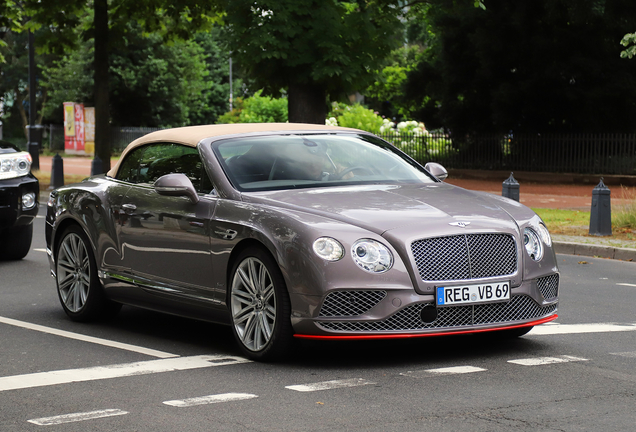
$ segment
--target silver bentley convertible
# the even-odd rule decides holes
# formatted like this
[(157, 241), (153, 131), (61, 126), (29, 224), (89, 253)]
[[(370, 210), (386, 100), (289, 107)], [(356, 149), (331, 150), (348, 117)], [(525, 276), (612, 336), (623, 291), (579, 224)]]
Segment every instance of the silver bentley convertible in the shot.
[(522, 336), (534, 326), (557, 318), (559, 274), (549, 232), (535, 212), (514, 201), (486, 193), (471, 192), (442, 182), (447, 174), (442, 166), (431, 162), (424, 167), (387, 142), (361, 130), (305, 124), (236, 124), (178, 128), (154, 132), (132, 142), (109, 172), (51, 192), (46, 219), (47, 251), (62, 307), (72, 320), (85, 321), (113, 315), (124, 304), (230, 325), (243, 354), (253, 359), (271, 360), (285, 355), (295, 338), (334, 339), (406, 338), (493, 331), (509, 336)]

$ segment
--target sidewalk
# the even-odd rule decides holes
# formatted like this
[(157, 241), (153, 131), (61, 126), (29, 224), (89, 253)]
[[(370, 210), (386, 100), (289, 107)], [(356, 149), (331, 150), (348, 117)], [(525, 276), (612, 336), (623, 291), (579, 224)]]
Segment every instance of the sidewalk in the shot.
[[(526, 182), (520, 182), (520, 202), (529, 207), (538, 208), (568, 209), (589, 211), (591, 207), (592, 191), (600, 179), (596, 178), (586, 179), (587, 184), (575, 184), (565, 180), (560, 183)], [(553, 235), (553, 241), (557, 253), (627, 260), (636, 261), (636, 241), (620, 241), (620, 246), (617, 246), (618, 241), (610, 237), (575, 236)], [(479, 178), (457, 178), (452, 175), (445, 182), (470, 190), (484, 191), (498, 195), (502, 194), (502, 184), (509, 174), (499, 178), (490, 178), (487, 171), (482, 171)], [(64, 174), (90, 175), (92, 157), (65, 157), (64, 162)], [(610, 188), (612, 192), (612, 210), (628, 202), (619, 198), (622, 187), (613, 184)], [(40, 156), (40, 170), (44, 172), (51, 172), (52, 156)], [(628, 186), (624, 188), (630, 191), (636, 196), (636, 186)], [(491, 175), (498, 176), (502, 173), (492, 173)]]

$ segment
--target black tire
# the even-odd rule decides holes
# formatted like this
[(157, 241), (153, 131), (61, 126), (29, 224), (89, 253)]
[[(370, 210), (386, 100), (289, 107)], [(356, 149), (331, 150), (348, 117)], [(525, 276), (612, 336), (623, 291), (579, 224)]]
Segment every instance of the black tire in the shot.
[(2, 250), (0, 250), (0, 259), (13, 260), (19, 260), (25, 257), (29, 252), (31, 247), (33, 228), (32, 223), (27, 225), (19, 226), (5, 230), (0, 236), (0, 244), (2, 244)]
[(65, 312), (72, 320), (83, 322), (106, 318), (113, 316), (120, 310), (121, 305), (108, 299), (98, 278), (95, 259), (91, 244), (82, 229), (76, 225), (71, 225), (62, 234), (55, 250), (56, 282), (58, 296)]
[(250, 247), (241, 252), (233, 262), (230, 274), (228, 304), (232, 321), (232, 329), (236, 340), (244, 355), (251, 359), (261, 361), (273, 361), (283, 358), (289, 350), (293, 341), (293, 334), (290, 317), (290, 303), (286, 285), (279, 267), (269, 252), (260, 248)]

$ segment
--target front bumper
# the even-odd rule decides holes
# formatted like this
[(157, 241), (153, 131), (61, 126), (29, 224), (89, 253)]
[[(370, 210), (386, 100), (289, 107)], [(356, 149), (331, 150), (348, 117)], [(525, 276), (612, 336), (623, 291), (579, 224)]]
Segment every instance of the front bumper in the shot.
[[(33, 175), (29, 174), (22, 177), (0, 180), (0, 231), (12, 227), (31, 224), (38, 212), (39, 200), (39, 181)], [(35, 193), (36, 201), (33, 208), (26, 210), (22, 210), (22, 196), (28, 192)]]
[[(437, 307), (433, 295), (414, 295), (413, 290), (353, 290), (341, 292), (336, 303), (330, 301), (331, 292), (316, 308), (310, 307), (313, 317), (303, 317), (293, 313), (292, 321), (297, 337), (364, 338), (396, 338), (489, 331), (537, 325), (555, 319), (558, 307), (559, 273), (523, 282), (519, 287), (513, 288), (510, 300), (503, 302)], [(313, 299), (304, 299), (292, 298), (292, 304), (296, 299), (311, 305)], [(347, 293), (365, 292), (363, 297)]]

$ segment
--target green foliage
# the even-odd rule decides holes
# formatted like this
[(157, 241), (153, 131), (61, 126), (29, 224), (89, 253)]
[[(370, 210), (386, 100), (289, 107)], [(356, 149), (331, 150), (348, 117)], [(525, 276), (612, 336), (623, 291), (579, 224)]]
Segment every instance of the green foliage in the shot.
[(412, 118), (412, 104), (406, 101), (402, 97), (402, 87), (406, 80), (408, 74), (417, 64), (422, 54), (422, 48), (418, 45), (411, 45), (398, 48), (390, 53), (387, 60), (390, 63), (379, 72), (376, 81), (368, 87), (364, 92), (366, 98), (365, 102), (371, 107), (379, 112), (383, 116), (394, 118)]
[(233, 110), (219, 117), (218, 123), (258, 123), (287, 122), (288, 118), (288, 110), (286, 98), (274, 98), (267, 96), (262, 96), (260, 90), (247, 99), (237, 98)]
[(636, 230), (636, 192), (630, 190), (626, 188), (622, 187), (622, 198), (627, 201), (627, 204), (621, 207), (612, 214), (612, 223), (615, 228), (620, 229)]
[[(111, 116), (113, 125), (127, 126), (165, 127), (209, 123), (214, 123), (219, 115), (225, 111), (227, 104), (228, 86), (227, 54), (219, 47), (218, 35), (209, 32), (198, 34), (190, 41), (175, 41), (167, 45), (158, 32), (143, 36), (141, 31), (131, 31), (120, 48), (110, 55)], [(64, 101), (82, 102), (90, 106), (93, 102), (92, 40), (88, 40), (46, 70), (44, 83), (49, 95), (44, 114), (59, 123), (63, 120), (61, 108)]]
[(338, 125), (343, 127), (347, 127), (359, 129), (378, 134), (383, 124), (383, 119), (376, 113), (372, 110), (365, 107), (359, 104), (349, 105), (334, 103), (332, 106), (332, 111), (328, 114), (328, 119), (335, 118), (337, 122), (334, 124), (333, 120), (328, 124)]
[(244, 99), (240, 97), (236, 97), (238, 98), (234, 98), (232, 110), (227, 112), (223, 114), (218, 117), (216, 122), (219, 124), (229, 124), (240, 123), (240, 114), (244, 107)]
[(225, 4), (229, 46), (238, 65), (255, 78), (257, 85), (270, 94), (278, 94), (282, 88), (294, 88), (293, 84), (309, 86), (335, 99), (342, 95), (363, 89), (374, 81), (375, 71), (380, 70), (388, 53), (400, 43), (399, 33), (401, 29), (399, 1), (355, 1), (343, 2), (335, 0), (227, 0)]
[(636, 130), (636, 63), (621, 61), (620, 56), (621, 47), (616, 42), (636, 27), (636, 3), (630, 0), (617, 0), (610, 6), (595, 0), (568, 0), (558, 1), (544, 0), (488, 1), (486, 10), (476, 8), (472, 1), (433, 0), (422, 19), (426, 21), (435, 36), (422, 61), (408, 76), (404, 94), (415, 107), (412, 115), (434, 128), (444, 126), (456, 136), (484, 132), (520, 133), (593, 132), (603, 131), (630, 132)]
[(627, 58), (631, 59), (632, 57), (636, 56), (636, 32), (634, 33), (629, 33), (625, 35), (621, 41), (621, 44), (627, 48), (620, 53), (621, 58)]
[(190, 124), (190, 116), (194, 113), (200, 114), (207, 110), (207, 102), (203, 96), (210, 90), (210, 82), (206, 80), (209, 73), (206, 68), (203, 49), (193, 41), (175, 41), (172, 45), (164, 44), (159, 34), (150, 34), (145, 38), (131, 31), (124, 44), (110, 57), (111, 114), (113, 123), (117, 125), (129, 125), (155, 127), (183, 126)]

